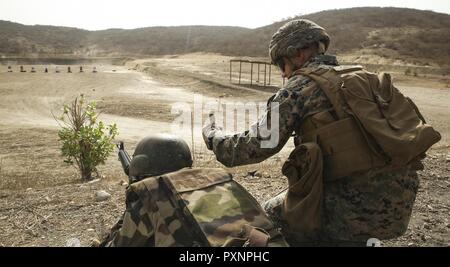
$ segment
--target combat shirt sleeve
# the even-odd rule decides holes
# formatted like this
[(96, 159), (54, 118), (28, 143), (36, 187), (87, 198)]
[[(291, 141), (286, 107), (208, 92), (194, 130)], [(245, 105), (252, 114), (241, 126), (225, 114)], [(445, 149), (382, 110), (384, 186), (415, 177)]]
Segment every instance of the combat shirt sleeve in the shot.
[[(268, 101), (267, 109), (264, 115), (260, 117), (259, 121), (251, 126), (249, 130), (242, 133), (231, 135), (224, 135), (220, 129), (214, 129), (210, 126), (205, 126), (210, 128), (203, 131), (203, 135), (208, 137), (204, 140), (209, 140), (209, 147), (215, 153), (217, 160), (226, 166), (229, 167), (258, 163), (272, 156), (280, 151), (292, 135), (294, 129), (293, 125), (292, 110), (296, 101), (290, 97), (289, 90), (282, 89)], [(271, 128), (271, 119), (272, 113), (272, 109), (276, 111), (278, 106), (279, 123)], [(268, 147), (263, 144), (272, 138), (273, 134), (278, 135), (278, 140), (276, 140), (273, 146)], [(266, 134), (268, 129), (271, 134)]]

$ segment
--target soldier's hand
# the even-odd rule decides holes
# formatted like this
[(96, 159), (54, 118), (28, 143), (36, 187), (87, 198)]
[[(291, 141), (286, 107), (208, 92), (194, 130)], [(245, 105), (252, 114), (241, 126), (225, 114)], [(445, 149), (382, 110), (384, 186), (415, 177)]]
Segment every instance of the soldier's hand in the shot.
[(221, 130), (221, 128), (216, 126), (214, 113), (210, 113), (209, 116), (209, 117), (205, 125), (202, 130), (202, 135), (205, 143), (208, 149), (211, 150), (213, 149), (213, 145), (212, 142), (215, 134), (217, 130)]

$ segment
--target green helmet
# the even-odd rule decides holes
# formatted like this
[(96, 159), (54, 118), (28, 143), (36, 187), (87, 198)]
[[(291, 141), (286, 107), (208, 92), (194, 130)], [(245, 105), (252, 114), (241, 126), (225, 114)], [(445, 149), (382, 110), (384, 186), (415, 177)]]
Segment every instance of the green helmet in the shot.
[(330, 42), (330, 38), (324, 29), (324, 28), (309, 20), (303, 19), (297, 19), (299, 20), (294, 20), (287, 23), (278, 30), (272, 37), (269, 47), (269, 54), (273, 65), (281, 57), (290, 57), (294, 56), (297, 49), (305, 48), (314, 43), (322, 43), (324, 46), (324, 53), (328, 49)]
[(129, 169), (129, 175), (141, 178), (155, 176), (179, 170), (186, 167), (191, 167), (193, 163), (190, 150), (186, 142), (182, 139), (173, 135), (163, 134), (149, 136), (140, 141), (136, 148), (131, 161)]

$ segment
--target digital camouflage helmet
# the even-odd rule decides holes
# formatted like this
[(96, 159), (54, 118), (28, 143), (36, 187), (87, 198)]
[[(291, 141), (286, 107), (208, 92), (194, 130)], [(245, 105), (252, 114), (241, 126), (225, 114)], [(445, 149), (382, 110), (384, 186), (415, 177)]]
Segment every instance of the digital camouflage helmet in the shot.
[(282, 57), (294, 57), (297, 49), (308, 48), (312, 43), (322, 44), (322, 48), (320, 52), (323, 53), (328, 49), (330, 42), (330, 38), (324, 29), (324, 28), (309, 20), (303, 19), (297, 19), (289, 22), (282, 26), (272, 37), (269, 47), (269, 52), (272, 63), (273, 64)]
[(186, 142), (182, 139), (173, 135), (163, 134), (149, 136), (140, 141), (135, 150), (130, 164), (129, 175), (141, 178), (155, 176), (179, 170), (186, 167), (191, 167), (193, 163), (190, 150)]

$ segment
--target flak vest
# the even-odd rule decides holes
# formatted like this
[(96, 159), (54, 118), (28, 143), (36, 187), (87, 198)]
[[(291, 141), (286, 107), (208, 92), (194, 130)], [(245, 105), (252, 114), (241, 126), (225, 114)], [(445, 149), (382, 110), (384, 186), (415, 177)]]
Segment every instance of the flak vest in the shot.
[(318, 113), (306, 118), (296, 130), (295, 144), (313, 142), (319, 145), (323, 153), (324, 169), (324, 177), (329, 180), (337, 179), (369, 170), (374, 169), (385, 171), (402, 167), (424, 157), (424, 153), (434, 144), (441, 140), (441, 134), (428, 125), (417, 107), (411, 99), (405, 96), (393, 85), (390, 75), (385, 73), (376, 74), (365, 71), (361, 66), (338, 66), (331, 68), (300, 69), (293, 75), (302, 75), (314, 80), (323, 91), (333, 106), (333, 112), (326, 111)]
[(379, 75), (365, 71), (361, 66), (338, 66), (330, 68), (308, 68), (297, 70), (293, 75), (301, 75), (311, 78), (323, 91), (333, 106), (332, 110), (317, 113), (304, 119), (295, 130), (296, 135), (294, 140), (296, 146), (283, 166), (282, 172), (288, 179), (289, 186), (282, 210), (284, 219), (288, 222), (288, 228), (284, 232), (302, 242), (320, 238), (322, 225), (324, 183), (370, 171), (374, 173), (392, 171), (408, 166), (418, 166), (426, 151), (441, 139), (441, 135), (427, 124), (413, 101), (401, 94), (393, 85), (389, 75), (383, 73)]

